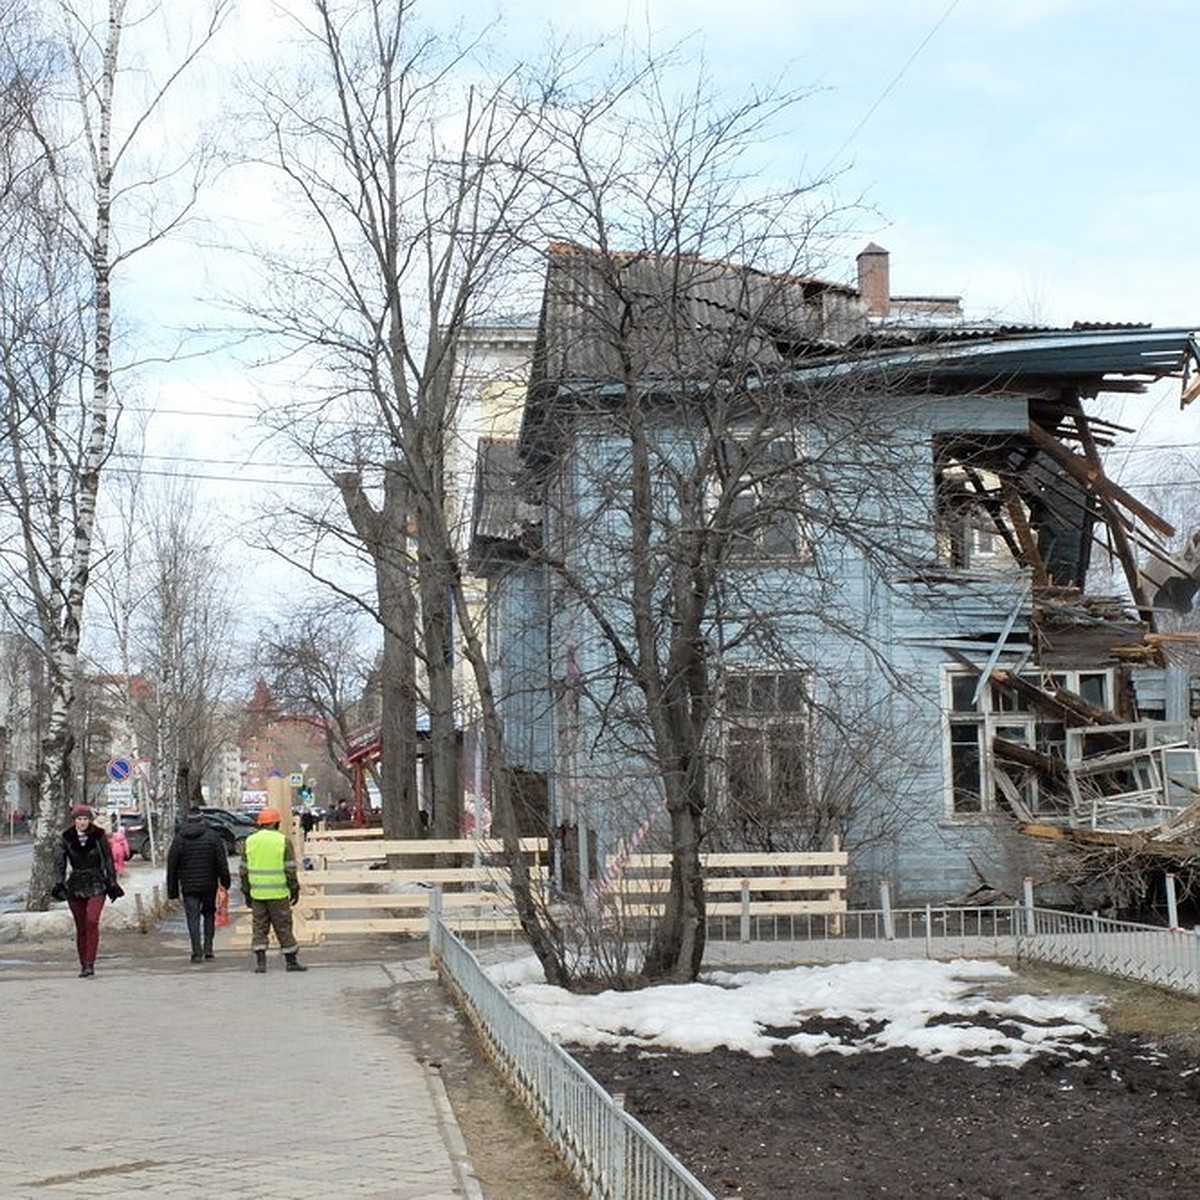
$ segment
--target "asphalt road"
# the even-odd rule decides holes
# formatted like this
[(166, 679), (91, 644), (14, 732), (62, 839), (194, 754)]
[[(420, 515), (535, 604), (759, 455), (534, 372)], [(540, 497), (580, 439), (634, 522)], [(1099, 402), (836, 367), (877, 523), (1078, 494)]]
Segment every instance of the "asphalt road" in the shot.
[(32, 842), (26, 841), (12, 843), (0, 841), (0, 911), (6, 911), (15, 907), (18, 894), (23, 897), (27, 888), (31, 866), (32, 852)]

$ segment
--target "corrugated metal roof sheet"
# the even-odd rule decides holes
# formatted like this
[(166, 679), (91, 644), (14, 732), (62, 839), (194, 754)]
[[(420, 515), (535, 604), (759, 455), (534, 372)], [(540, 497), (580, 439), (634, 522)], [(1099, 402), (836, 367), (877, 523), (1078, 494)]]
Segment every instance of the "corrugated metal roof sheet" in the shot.
[(993, 332), (972, 337), (940, 338), (923, 344), (829, 355), (793, 370), (796, 377), (808, 379), (870, 373), (898, 376), (917, 375), (941, 379), (986, 380), (1021, 378), (1098, 381), (1111, 376), (1149, 379), (1182, 373), (1189, 359), (1200, 364), (1200, 351), (1195, 330), (1188, 328), (1155, 329), (1145, 326), (1064, 329), (1060, 330)]

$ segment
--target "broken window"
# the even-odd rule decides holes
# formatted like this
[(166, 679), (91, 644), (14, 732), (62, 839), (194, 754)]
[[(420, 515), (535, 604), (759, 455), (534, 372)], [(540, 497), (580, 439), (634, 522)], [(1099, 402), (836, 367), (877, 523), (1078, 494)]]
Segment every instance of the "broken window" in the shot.
[(1004, 520), (1005, 499), (1000, 475), (974, 460), (971, 443), (965, 440), (940, 437), (934, 441), (935, 533), (938, 560), (951, 567), (967, 569), (1011, 564), (1017, 558), (1017, 545)]
[(1163, 820), (1200, 798), (1197, 782), (1200, 766), (1196, 750), (1188, 745), (1188, 730), (1184, 724), (1146, 721), (1133, 724), (1076, 728), (1068, 731), (1067, 749), (1071, 770), (1074, 822), (1095, 829), (1137, 829)]
[(736, 672), (729, 675), (725, 685), (724, 771), (725, 815), (744, 846), (768, 848), (784, 831), (794, 827), (809, 805), (811, 749), (809, 739), (807, 676), (802, 670)]
[[(1064, 768), (1072, 753), (1067, 739), (1071, 733), (1059, 717), (1035, 709), (1027, 697), (993, 680), (982, 683), (975, 672), (951, 670), (947, 672), (946, 710), (950, 787), (950, 810), (953, 816), (976, 816), (1007, 809), (1020, 815), (1061, 816), (1070, 809), (1071, 799)], [(1072, 692), (1099, 708), (1109, 708), (1112, 686), (1110, 672), (1088, 670), (1024, 675), (1035, 687)], [(1054, 769), (1040, 772), (1028, 765), (1037, 759)], [(1012, 767), (1011, 759), (1022, 759), (1021, 750), (1027, 751), (1024, 767)], [(995, 768), (1001, 759), (1006, 766), (1002, 772)]]

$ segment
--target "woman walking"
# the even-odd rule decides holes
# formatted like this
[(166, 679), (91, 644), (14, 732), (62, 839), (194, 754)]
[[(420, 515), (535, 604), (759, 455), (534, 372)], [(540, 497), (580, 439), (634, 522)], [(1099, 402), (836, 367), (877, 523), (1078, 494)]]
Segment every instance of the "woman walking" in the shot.
[(99, 942), (99, 921), (106, 897), (115, 900), (125, 894), (118, 883), (108, 838), (103, 829), (95, 823), (93, 810), (84, 804), (71, 808), (72, 825), (63, 831), (55, 847), (54, 861), (56, 881), (51, 894), (56, 900), (66, 900), (74, 920), (81, 977), (93, 977)]

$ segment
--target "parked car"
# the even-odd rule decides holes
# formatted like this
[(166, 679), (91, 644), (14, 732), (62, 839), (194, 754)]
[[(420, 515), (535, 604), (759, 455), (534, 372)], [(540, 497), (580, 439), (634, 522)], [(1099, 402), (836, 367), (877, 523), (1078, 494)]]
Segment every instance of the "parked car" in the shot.
[(124, 830), (129, 849), (130, 858), (140, 855), (145, 860), (151, 859), (151, 840), (150, 827), (145, 814), (122, 812), (119, 816), (120, 826)]
[(208, 824), (221, 835), (228, 854), (241, 854), (245, 839), (258, 828), (255, 818), (245, 812), (210, 806), (202, 806), (199, 811)]

